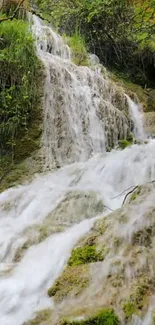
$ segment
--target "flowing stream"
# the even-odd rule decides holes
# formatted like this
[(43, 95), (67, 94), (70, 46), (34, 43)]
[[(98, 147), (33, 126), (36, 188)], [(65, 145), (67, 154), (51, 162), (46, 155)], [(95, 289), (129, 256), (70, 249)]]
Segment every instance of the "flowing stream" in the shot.
[[(115, 102), (117, 90), (113, 84), (95, 68), (91, 70), (86, 67), (76, 67), (71, 60), (71, 52), (60, 36), (55, 33), (51, 28), (41, 24), (37, 17), (34, 17), (33, 31), (37, 39), (38, 54), (45, 66), (46, 75), (44, 101), (44, 131), (42, 141), (44, 166), (46, 173), (36, 176), (32, 182), (7, 190), (0, 195), (0, 291), (0, 325), (21, 325), (32, 317), (36, 311), (52, 306), (52, 300), (47, 297), (47, 290), (63, 270), (74, 246), (79, 239), (90, 230), (96, 218), (105, 215), (121, 206), (127, 189), (135, 185), (155, 179), (155, 141), (149, 139), (148, 144), (134, 145), (122, 151), (114, 149), (109, 153), (105, 151), (106, 146), (117, 145), (119, 139), (126, 136), (132, 124), (129, 117), (122, 112), (123, 108), (131, 115), (136, 129), (135, 136), (143, 138), (144, 136), (140, 113), (137, 105), (120, 90), (119, 96), (119, 107), (121, 102), (123, 106), (118, 108)], [(18, 251), (32, 235), (34, 240), (38, 230), (43, 225), (49, 229), (48, 219), (50, 222), (51, 231), (39, 242), (32, 242), (19, 260), (14, 259)], [(58, 170), (50, 171), (55, 165), (61, 166)], [(118, 195), (125, 190), (123, 196)]]

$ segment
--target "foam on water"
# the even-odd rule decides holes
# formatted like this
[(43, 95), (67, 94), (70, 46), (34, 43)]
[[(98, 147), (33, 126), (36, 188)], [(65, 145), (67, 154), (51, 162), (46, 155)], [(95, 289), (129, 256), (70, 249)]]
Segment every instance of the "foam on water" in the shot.
[(0, 279), (0, 319), (3, 320), (2, 324), (7, 325), (21, 325), (23, 321), (31, 317), (35, 311), (48, 306), (51, 302), (47, 297), (47, 289), (49, 284), (53, 283), (62, 270), (76, 241), (90, 229), (94, 219), (84, 221), (74, 226), (63, 233), (52, 235), (41, 243), (28, 249), (27, 253), (19, 263), (12, 264), (12, 270), (5, 274), (7, 264), (10, 266), (17, 248), (21, 246), (23, 236), (23, 230), (33, 224), (41, 224), (51, 211), (55, 209), (60, 201), (64, 199), (66, 192), (78, 190), (86, 192), (91, 190), (97, 192), (103, 201), (103, 203), (111, 209), (115, 209), (121, 206), (126, 191), (122, 197), (117, 195), (132, 186), (146, 182), (155, 178), (155, 141), (152, 140), (147, 144), (139, 146), (137, 145), (127, 148), (123, 151), (112, 151), (111, 153), (95, 156), (86, 162), (74, 164), (63, 168), (55, 172), (42, 176), (37, 177), (32, 183), (14, 188), (8, 190), (0, 195), (0, 236), (1, 254), (0, 258), (1, 262), (1, 272), (4, 271)]

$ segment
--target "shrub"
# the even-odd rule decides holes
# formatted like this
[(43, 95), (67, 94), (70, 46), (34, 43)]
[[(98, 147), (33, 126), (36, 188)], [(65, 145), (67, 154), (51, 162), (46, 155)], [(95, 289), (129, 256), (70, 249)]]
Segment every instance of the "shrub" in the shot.
[(7, 21), (0, 24), (0, 33), (1, 37), (0, 44), (0, 105), (1, 108), (0, 113), (0, 152), (1, 156), (5, 156), (10, 151), (14, 154), (14, 148), (16, 145), (16, 139), (20, 138), (21, 139), (23, 135), (28, 130), (30, 123), (34, 121), (35, 110), (37, 107), (37, 120), (39, 115), (38, 107), (40, 103), (42, 72), (41, 65), (36, 55), (34, 45), (34, 40), (29, 30), (29, 27), (27, 23), (23, 21), (14, 19), (13, 21)]

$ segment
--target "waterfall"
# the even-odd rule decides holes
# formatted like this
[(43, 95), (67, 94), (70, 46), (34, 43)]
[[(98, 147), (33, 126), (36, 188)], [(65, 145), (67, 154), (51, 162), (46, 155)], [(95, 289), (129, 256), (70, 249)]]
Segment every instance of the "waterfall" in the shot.
[(38, 54), (44, 63), (46, 74), (44, 96), (44, 132), (42, 141), (44, 162), (45, 169), (51, 169), (52, 167), (59, 166), (77, 161), (84, 161), (94, 154), (104, 152), (106, 148), (111, 148), (118, 144), (118, 140), (122, 138), (126, 139), (130, 133), (131, 123), (127, 99), (122, 89), (118, 89), (108, 78), (105, 74), (104, 77), (97, 68), (93, 70), (86, 67), (79, 67), (74, 64), (71, 59), (71, 51), (60, 36), (55, 33), (51, 28), (43, 25), (37, 17), (34, 17), (33, 31), (37, 39), (37, 44)]
[(144, 140), (146, 137), (144, 130), (143, 121), (143, 113), (141, 108), (140, 105), (139, 105), (132, 101), (130, 97), (128, 95), (127, 98), (129, 106), (130, 113), (132, 118), (134, 122), (134, 134), (136, 138), (140, 140)]
[[(107, 215), (113, 210), (120, 208), (128, 188), (151, 181), (155, 178), (155, 141), (151, 140), (146, 144), (131, 146), (122, 151), (114, 149), (110, 152), (105, 151), (106, 147), (114, 147), (120, 138), (127, 138), (132, 122), (127, 114), (132, 112), (138, 138), (142, 131), (137, 115), (137, 106), (134, 106), (132, 101), (106, 77), (97, 72), (86, 67), (77, 67), (71, 60), (71, 51), (61, 38), (49, 27), (42, 25), (37, 17), (34, 17), (33, 31), (37, 38), (37, 48), (38, 54), (44, 64), (46, 77), (45, 81), (44, 110), (44, 131), (42, 139), (43, 156), (46, 173), (37, 176), (29, 183), (21, 185), (15, 188), (11, 188), (0, 194), (0, 313), (1, 325), (21, 325), (34, 316), (35, 312), (48, 307), (54, 308), (53, 301), (47, 297), (47, 290), (63, 270), (74, 246), (91, 228), (96, 219)], [(46, 170), (51, 169), (59, 164), (59, 169), (52, 172)], [(122, 196), (118, 195), (123, 192)]]

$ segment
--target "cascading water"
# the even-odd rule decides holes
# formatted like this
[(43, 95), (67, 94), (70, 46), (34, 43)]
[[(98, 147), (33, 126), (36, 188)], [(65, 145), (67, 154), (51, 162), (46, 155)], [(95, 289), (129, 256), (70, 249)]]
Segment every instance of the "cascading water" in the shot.
[[(155, 141), (151, 140), (146, 144), (131, 146), (122, 151), (113, 150), (110, 154), (105, 152), (105, 146), (116, 144), (120, 137), (125, 137), (130, 130), (130, 121), (122, 112), (120, 107), (115, 106), (117, 91), (109, 81), (96, 72), (85, 67), (77, 67), (71, 62), (69, 49), (58, 35), (53, 32), (50, 27), (42, 26), (35, 16), (33, 31), (38, 39), (38, 52), (45, 66), (46, 73), (44, 103), (44, 132), (42, 142), (45, 161), (45, 169), (52, 168), (55, 164), (64, 165), (68, 163), (75, 162), (56, 171), (37, 176), (31, 183), (7, 190), (0, 195), (0, 244), (1, 248), (0, 255), (0, 324), (5, 325), (21, 325), (33, 316), (35, 312), (49, 306), (53, 309), (51, 300), (47, 296), (47, 289), (56, 279), (64, 267), (74, 245), (91, 227), (96, 217), (107, 215), (110, 211), (121, 207), (125, 193), (121, 196), (118, 195), (132, 186), (155, 179)], [(119, 95), (123, 102), (122, 107), (126, 102), (126, 97), (122, 91)], [(45, 235), (40, 237), (42, 229), (47, 230)], [(18, 252), (21, 247), (23, 255), (19, 256)]]
[(144, 140), (146, 137), (144, 130), (143, 121), (143, 115), (142, 108), (137, 104), (133, 102), (129, 96), (127, 96), (127, 98), (129, 106), (131, 116), (134, 122), (134, 133), (136, 138), (140, 140)]
[(126, 96), (122, 90), (115, 87), (113, 83), (108, 79), (106, 75), (103, 76), (97, 68), (92, 70), (87, 67), (79, 67), (72, 63), (71, 58), (71, 52), (60, 36), (54, 33), (51, 27), (43, 26), (38, 18), (34, 16), (34, 22), (33, 31), (37, 37), (37, 44), (38, 54), (44, 63), (46, 71), (44, 105), (44, 114), (45, 118), (44, 125), (44, 132), (42, 142), (44, 152), (43, 154), (45, 161), (44, 165), (47, 170), (53, 167), (87, 159), (94, 154), (104, 152), (106, 147), (111, 148), (117, 144), (119, 139), (127, 138), (130, 133), (131, 123), (129, 108), (130, 104), (127, 100)]

